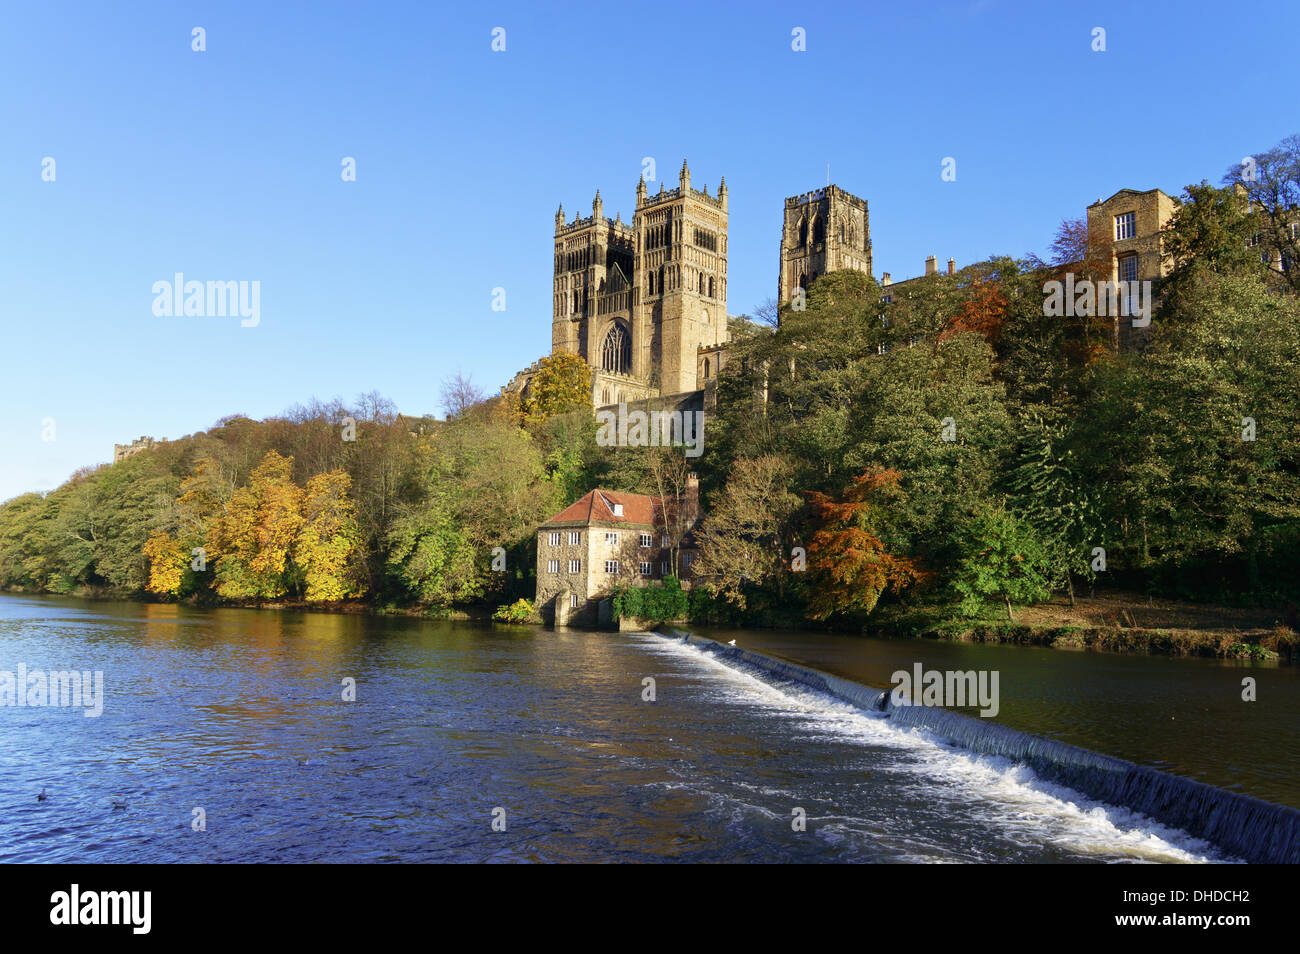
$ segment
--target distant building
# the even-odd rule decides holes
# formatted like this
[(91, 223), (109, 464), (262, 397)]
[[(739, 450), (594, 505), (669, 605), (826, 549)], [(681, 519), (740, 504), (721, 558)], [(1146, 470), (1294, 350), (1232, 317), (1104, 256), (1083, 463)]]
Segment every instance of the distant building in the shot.
[(160, 443), (165, 443), (165, 438), (159, 441), (147, 436), (142, 436), (128, 445), (120, 444), (114, 444), (114, 450), (113, 463), (116, 464), (142, 451), (153, 448)]
[(692, 531), (698, 520), (698, 480), (691, 474), (679, 514), (675, 513), (677, 498), (663, 499), (646, 495), (594, 490), (541, 525), (538, 537), (536, 605), (545, 619), (559, 625), (593, 626), (610, 621), (609, 596), (620, 586), (645, 586), (671, 575), (683, 580), (683, 586), (689, 586), (690, 567), (698, 554)]
[(806, 290), (813, 280), (830, 272), (848, 269), (872, 275), (872, 248), (870, 236), (868, 202), (834, 185), (785, 199), (780, 265), (778, 304), (783, 305), (790, 303), (797, 287)]

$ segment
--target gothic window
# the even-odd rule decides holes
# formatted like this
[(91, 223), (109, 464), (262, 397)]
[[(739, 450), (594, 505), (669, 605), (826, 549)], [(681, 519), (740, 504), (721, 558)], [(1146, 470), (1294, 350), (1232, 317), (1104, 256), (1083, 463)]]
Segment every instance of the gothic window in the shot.
[(799, 226), (799, 245), (807, 245), (808, 239), (808, 223), (806, 217), (801, 215)]
[(705, 279), (703, 273), (700, 273), (698, 277), (698, 290), (699, 294), (703, 295), (705, 291)]
[(710, 375), (710, 361), (707, 357), (704, 361), (704, 377), (707, 379)]
[(655, 293), (655, 272), (648, 272), (648, 295), (653, 296)]
[(851, 246), (856, 242), (855, 227), (853, 222), (850, 222), (848, 226), (848, 241)]
[(846, 240), (846, 229), (845, 224), (842, 218), (839, 225), (839, 241), (843, 244)]
[(620, 373), (630, 373), (630, 342), (627, 333), (621, 325), (616, 323), (610, 329), (605, 338), (602, 350), (602, 370)]
[(708, 280), (708, 297), (711, 298), (717, 297), (715, 295), (715, 287), (714, 278), (710, 277)]
[(602, 389), (601, 401), (602, 405), (607, 405), (610, 403), (609, 396), (610, 398), (610, 393), (608, 388)]
[(824, 219), (819, 216), (814, 220), (813, 235), (813, 244), (824, 243), (826, 235), (826, 228)]

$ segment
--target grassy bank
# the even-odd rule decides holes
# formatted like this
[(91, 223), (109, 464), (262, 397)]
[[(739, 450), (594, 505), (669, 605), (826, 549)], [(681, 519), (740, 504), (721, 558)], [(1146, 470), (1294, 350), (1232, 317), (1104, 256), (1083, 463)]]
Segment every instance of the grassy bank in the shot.
[(1000, 608), (976, 617), (962, 617), (954, 606), (940, 603), (881, 607), (864, 630), (865, 635), (901, 638), (927, 638), (953, 641), (990, 642), (1082, 650), (1228, 658), (1294, 661), (1300, 646), (1294, 611), (1205, 605), (1151, 598), (1134, 594), (1111, 594), (1103, 596), (1077, 598), (1073, 606), (1064, 596), (1016, 610), (1016, 620), (1007, 620)]

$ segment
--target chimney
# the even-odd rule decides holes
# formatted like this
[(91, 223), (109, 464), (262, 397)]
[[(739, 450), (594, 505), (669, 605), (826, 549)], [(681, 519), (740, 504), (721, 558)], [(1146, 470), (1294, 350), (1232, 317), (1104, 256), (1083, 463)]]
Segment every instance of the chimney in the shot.
[(925, 261), (925, 275), (928, 276), (937, 274), (937, 259), (935, 255), (929, 255)]
[(884, 272), (882, 275), (882, 285), (887, 286), (891, 284), (891, 278), (890, 273)]
[(693, 526), (699, 517), (699, 482), (697, 473), (692, 472), (687, 474), (683, 516), (685, 525), (688, 529)]
[(955, 258), (950, 258), (948, 261), (948, 276), (955, 276), (956, 268)]

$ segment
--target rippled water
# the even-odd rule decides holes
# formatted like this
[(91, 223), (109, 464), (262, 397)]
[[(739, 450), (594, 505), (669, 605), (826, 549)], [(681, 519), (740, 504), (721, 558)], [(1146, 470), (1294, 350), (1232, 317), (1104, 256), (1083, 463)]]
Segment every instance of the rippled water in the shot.
[[(0, 707), (0, 859), (8, 861), (759, 861), (1194, 861), (1218, 858), (1211, 847), (1137, 817), (1043, 784), (1022, 768), (966, 755), (826, 698), (777, 690), (679, 644), (649, 636), (573, 633), (387, 618), (100, 603), (0, 596), (0, 667), (103, 669), (106, 683), (105, 713), (91, 720), (75, 709)], [(341, 700), (343, 678), (356, 679), (357, 701)], [(656, 702), (642, 701), (644, 678), (656, 679)], [(191, 830), (195, 807), (206, 812), (206, 831)], [(795, 808), (806, 811), (807, 831), (792, 830)], [(504, 809), (506, 831), (491, 828), (496, 809)]]

